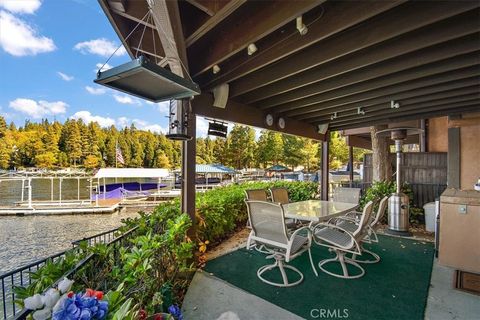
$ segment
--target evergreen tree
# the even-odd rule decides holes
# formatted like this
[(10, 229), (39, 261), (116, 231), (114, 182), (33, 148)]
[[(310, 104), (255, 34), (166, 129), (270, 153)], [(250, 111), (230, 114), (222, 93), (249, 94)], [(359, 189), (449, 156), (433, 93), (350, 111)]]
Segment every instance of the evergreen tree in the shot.
[(304, 147), (304, 141), (300, 138), (295, 136), (287, 135), (283, 135), (284, 151), (284, 163), (288, 166), (292, 168), (292, 170), (303, 162), (302, 151)]

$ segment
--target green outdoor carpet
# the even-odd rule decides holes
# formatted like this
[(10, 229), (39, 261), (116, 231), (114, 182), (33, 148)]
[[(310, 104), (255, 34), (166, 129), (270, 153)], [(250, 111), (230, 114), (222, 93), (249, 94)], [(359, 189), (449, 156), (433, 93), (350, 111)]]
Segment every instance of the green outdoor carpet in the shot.
[[(359, 279), (347, 280), (330, 276), (318, 270), (318, 261), (332, 257), (334, 253), (329, 253), (327, 249), (316, 245), (312, 246), (312, 255), (319, 274), (318, 278), (314, 275), (310, 265), (307, 252), (290, 263), (304, 273), (304, 281), (299, 285), (288, 288), (277, 288), (261, 282), (256, 275), (257, 269), (266, 264), (271, 264), (273, 260), (266, 260), (264, 255), (253, 250), (241, 249), (208, 262), (204, 270), (242, 289), (307, 319), (321, 318), (376, 319), (392, 319), (408, 320), (423, 319), (427, 298), (433, 261), (433, 245), (422, 241), (384, 236), (379, 236), (379, 243), (364, 246), (380, 255), (382, 259), (378, 264), (363, 264), (366, 274)], [(336, 266), (329, 264), (326, 268), (333, 271)], [(281, 278), (278, 271), (278, 277), (271, 277), (276, 280)], [(319, 316), (322, 311), (324, 316)]]

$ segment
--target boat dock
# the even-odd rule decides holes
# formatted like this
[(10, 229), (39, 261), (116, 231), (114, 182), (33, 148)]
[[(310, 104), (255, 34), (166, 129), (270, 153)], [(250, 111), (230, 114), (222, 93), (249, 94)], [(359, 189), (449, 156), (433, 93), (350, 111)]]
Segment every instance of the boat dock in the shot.
[(85, 201), (65, 201), (61, 203), (46, 201), (34, 201), (29, 204), (20, 203), (14, 206), (0, 206), (0, 216), (19, 216), (42, 215), (53, 215), (98, 214), (110, 214), (119, 211), (122, 207), (120, 201), (113, 201), (99, 201), (98, 206), (95, 202)]

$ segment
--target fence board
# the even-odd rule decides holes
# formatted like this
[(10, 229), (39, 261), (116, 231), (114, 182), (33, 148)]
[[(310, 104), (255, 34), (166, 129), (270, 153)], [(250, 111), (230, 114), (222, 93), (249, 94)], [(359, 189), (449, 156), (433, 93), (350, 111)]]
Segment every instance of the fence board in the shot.
[[(439, 152), (408, 152), (402, 154), (402, 180), (410, 185), (414, 194), (413, 204), (417, 207), (422, 207), (426, 203), (434, 201), (436, 197), (439, 197), (446, 187), (447, 181), (447, 153)], [(364, 167), (362, 191), (371, 184), (373, 175), (372, 160), (372, 154), (366, 154), (364, 157)], [(396, 172), (396, 160), (394, 154), (391, 154), (390, 159), (392, 167), (392, 172)]]

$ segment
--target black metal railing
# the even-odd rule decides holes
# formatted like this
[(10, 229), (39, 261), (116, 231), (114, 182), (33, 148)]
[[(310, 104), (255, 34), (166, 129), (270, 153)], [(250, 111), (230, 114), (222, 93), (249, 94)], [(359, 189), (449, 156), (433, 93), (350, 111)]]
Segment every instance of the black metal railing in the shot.
[[(49, 261), (55, 262), (64, 257), (66, 253), (73, 249), (69, 249), (31, 263), (16, 269), (0, 275), (0, 289), (1, 293), (0, 312), (0, 319), (10, 319), (17, 318), (16, 315), (20, 312), (15, 303), (15, 294), (13, 288), (20, 286), (22, 287), (31, 284), (32, 280), (30, 276), (33, 273), (37, 271)], [(72, 242), (73, 248), (76, 248), (82, 241), (86, 241), (88, 246), (92, 246), (99, 243), (106, 243), (108, 244), (116, 242), (121, 239), (126, 235), (130, 233), (130, 231), (117, 238), (118, 228), (114, 229)]]

